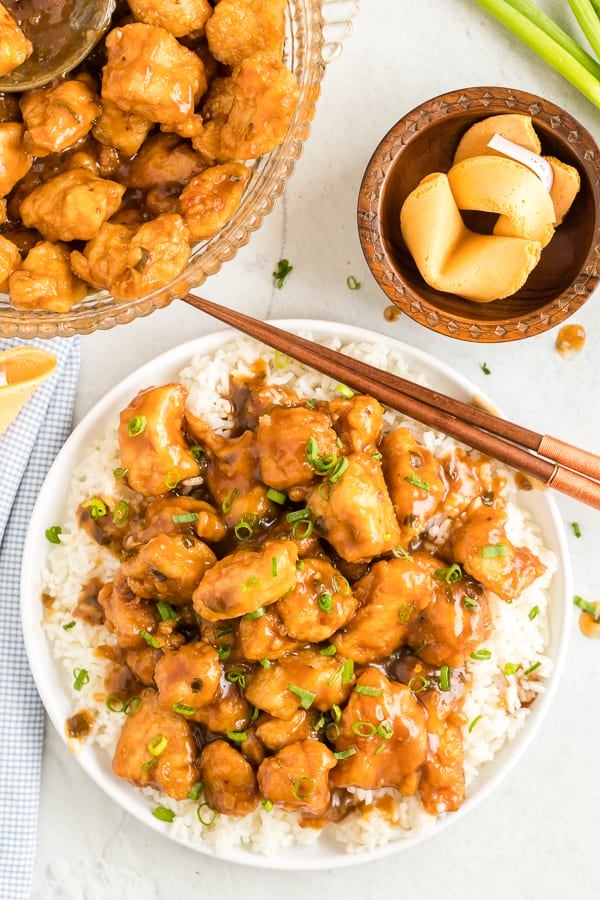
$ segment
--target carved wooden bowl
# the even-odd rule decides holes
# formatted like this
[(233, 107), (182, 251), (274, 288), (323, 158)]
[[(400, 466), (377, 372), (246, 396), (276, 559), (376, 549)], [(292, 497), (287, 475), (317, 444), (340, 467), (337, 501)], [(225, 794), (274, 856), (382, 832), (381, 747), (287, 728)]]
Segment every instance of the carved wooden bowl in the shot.
[[(590, 133), (565, 110), (531, 93), (500, 87), (475, 87), (446, 93), (422, 103), (397, 122), (378, 145), (368, 165), (360, 189), (358, 205), (359, 235), (365, 257), (375, 279), (391, 301), (415, 321), (436, 332), (467, 341), (498, 342), (521, 339), (553, 328), (575, 312), (592, 294), (600, 279), (600, 149)], [(424, 176), (436, 171), (448, 172), (460, 137), (474, 123), (488, 116), (515, 112), (530, 116), (545, 153), (577, 168), (581, 177), (581, 188), (574, 204), (523, 287), (509, 298), (480, 304), (430, 287), (425, 283), (404, 243), (400, 228), (400, 209), (406, 197)]]

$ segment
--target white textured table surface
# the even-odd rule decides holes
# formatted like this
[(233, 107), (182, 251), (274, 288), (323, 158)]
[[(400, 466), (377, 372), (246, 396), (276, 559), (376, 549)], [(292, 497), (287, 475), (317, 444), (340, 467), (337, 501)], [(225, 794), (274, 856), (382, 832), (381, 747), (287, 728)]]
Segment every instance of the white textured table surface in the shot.
[[(575, 359), (563, 360), (554, 349), (555, 333), (503, 346), (464, 344), (430, 333), (405, 317), (388, 324), (383, 315), (387, 302), (363, 262), (357, 234), (355, 208), (361, 176), (373, 148), (394, 122), (421, 101), (450, 89), (492, 83), (530, 90), (566, 108), (599, 137), (600, 112), (493, 21), (471, 0), (365, 0), (342, 55), (328, 70), (310, 140), (283, 199), (247, 247), (203, 288), (207, 296), (262, 317), (308, 317), (344, 320), (398, 337), (453, 365), (488, 392), (512, 419), (600, 451), (599, 387), (600, 298), (598, 294), (571, 320), (586, 326), (587, 345)], [(266, 896), (296, 900), (310, 896), (380, 898), (390, 893), (425, 898), (597, 898), (600, 894), (600, 869), (597, 858), (600, 829), (600, 780), (597, 763), (600, 734), (600, 644), (584, 639), (573, 625), (565, 674), (553, 706), (534, 743), (508, 779), (470, 815), (430, 841), (397, 856), (343, 871), (289, 875), (228, 865), (167, 842), (115, 806), (80, 769), (50, 725), (47, 732), (33, 897), (37, 900), (165, 900), (193, 897), (257, 900)], [(170, 308), (128, 325), (82, 338), (83, 368), (77, 410), (78, 419), (120, 378), (165, 349), (217, 327), (202, 315), (175, 302)], [(577, 541), (570, 533), (576, 591), (589, 599), (599, 599), (600, 514), (558, 499), (565, 522), (579, 520), (583, 536)], [(282, 291), (274, 289), (271, 271), (282, 256), (295, 266)], [(575, 27), (566, 2), (542, 0), (539, 4), (574, 31)], [(348, 291), (345, 278), (352, 273), (363, 285), (357, 292)], [(484, 376), (480, 365), (486, 361), (493, 374)]]

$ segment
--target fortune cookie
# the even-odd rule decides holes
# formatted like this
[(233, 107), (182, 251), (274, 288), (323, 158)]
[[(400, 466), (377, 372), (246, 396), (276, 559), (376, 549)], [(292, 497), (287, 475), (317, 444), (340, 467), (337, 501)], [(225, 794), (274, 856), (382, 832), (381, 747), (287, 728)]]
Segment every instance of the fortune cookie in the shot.
[(57, 363), (55, 356), (48, 352), (34, 347), (23, 346), (0, 352), (0, 436), (6, 431), (35, 390), (52, 375)]
[(477, 234), (467, 229), (463, 221), (447, 175), (440, 173), (433, 173), (422, 180), (406, 199), (401, 210), (401, 227), (403, 238), (424, 280), (431, 286), (439, 290), (453, 293), (478, 302), (487, 302), (505, 297), (517, 291), (523, 284), (539, 260), (541, 252), (541, 242), (521, 237)]

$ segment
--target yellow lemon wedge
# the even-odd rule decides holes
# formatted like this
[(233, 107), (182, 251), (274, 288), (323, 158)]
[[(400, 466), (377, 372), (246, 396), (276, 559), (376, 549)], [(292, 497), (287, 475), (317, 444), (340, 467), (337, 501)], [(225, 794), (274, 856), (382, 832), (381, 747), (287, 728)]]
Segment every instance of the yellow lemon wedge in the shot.
[(36, 389), (53, 374), (57, 363), (56, 357), (49, 352), (33, 347), (23, 347), (9, 349), (0, 353), (0, 436), (6, 431)]

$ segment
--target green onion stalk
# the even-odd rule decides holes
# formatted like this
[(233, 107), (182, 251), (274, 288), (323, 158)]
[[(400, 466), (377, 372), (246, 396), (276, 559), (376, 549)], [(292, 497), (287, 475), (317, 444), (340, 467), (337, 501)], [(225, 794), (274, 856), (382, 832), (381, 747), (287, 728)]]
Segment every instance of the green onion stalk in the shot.
[[(600, 109), (600, 63), (589, 54), (530, 0), (475, 0), (479, 5), (491, 14)], [(596, 0), (569, 0), (569, 4), (594, 52), (600, 57), (600, 2)]]

